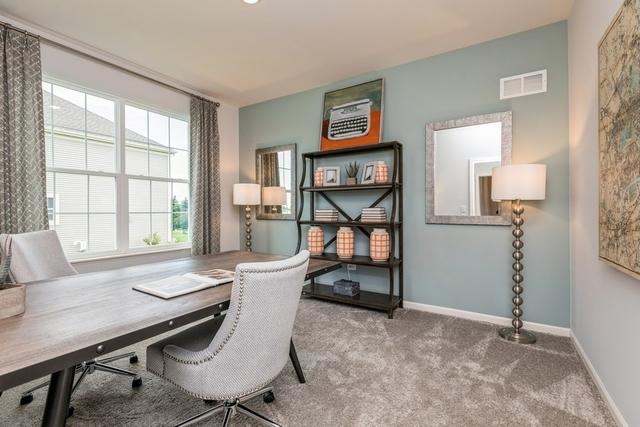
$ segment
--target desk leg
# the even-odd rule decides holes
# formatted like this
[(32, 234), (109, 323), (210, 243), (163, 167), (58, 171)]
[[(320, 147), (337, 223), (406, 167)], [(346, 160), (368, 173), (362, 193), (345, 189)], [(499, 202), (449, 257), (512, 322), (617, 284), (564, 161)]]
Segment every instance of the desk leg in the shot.
[(66, 423), (70, 400), (70, 396), (73, 384), (75, 371), (75, 366), (73, 366), (57, 372), (54, 372), (51, 376), (42, 422), (42, 427), (63, 427)]
[(305, 383), (306, 381), (305, 377), (298, 359), (295, 347), (292, 339), (291, 338), (290, 344), (290, 348), (289, 355), (297, 375), (300, 383)]

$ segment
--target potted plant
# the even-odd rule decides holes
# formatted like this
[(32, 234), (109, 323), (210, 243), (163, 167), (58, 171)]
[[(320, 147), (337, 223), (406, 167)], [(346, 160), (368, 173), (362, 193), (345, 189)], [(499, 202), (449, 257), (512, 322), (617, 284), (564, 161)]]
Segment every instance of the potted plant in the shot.
[(349, 185), (357, 185), (357, 177), (359, 170), (359, 166), (356, 161), (353, 162), (348, 164), (345, 168), (347, 176), (346, 184)]

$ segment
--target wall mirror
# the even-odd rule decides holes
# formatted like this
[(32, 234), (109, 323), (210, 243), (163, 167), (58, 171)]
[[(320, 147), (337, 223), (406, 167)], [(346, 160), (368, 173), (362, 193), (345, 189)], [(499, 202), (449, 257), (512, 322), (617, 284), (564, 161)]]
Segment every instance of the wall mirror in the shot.
[(256, 181), (261, 187), (261, 203), (257, 211), (257, 219), (270, 220), (294, 220), (296, 205), (295, 181), (296, 177), (296, 144), (289, 144), (260, 149), (256, 149)]
[(426, 223), (456, 224), (510, 225), (510, 210), (507, 203), (491, 201), (491, 179), (492, 167), (511, 164), (512, 132), (512, 115), (510, 111), (469, 117), (447, 121), (428, 123), (426, 130)]

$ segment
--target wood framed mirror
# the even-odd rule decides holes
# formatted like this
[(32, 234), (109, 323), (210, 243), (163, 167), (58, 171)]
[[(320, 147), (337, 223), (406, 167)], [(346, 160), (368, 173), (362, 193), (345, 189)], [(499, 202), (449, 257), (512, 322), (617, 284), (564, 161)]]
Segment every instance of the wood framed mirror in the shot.
[(256, 151), (255, 163), (256, 167), (256, 181), (261, 187), (261, 203), (257, 210), (257, 219), (264, 220), (295, 220), (296, 200), (295, 184), (297, 155), (296, 150), (296, 144), (290, 144), (258, 149)]
[(494, 167), (511, 164), (512, 138), (512, 113), (508, 111), (429, 123), (426, 127), (426, 223), (441, 224), (510, 225), (510, 209), (507, 202), (494, 202), (491, 198), (491, 174)]

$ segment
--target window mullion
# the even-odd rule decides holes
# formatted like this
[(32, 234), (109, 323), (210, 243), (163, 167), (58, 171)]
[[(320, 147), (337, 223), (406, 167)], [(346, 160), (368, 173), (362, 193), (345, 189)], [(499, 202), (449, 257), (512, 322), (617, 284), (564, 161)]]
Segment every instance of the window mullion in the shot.
[(117, 229), (117, 248), (118, 252), (126, 252), (129, 248), (129, 242), (128, 187), (128, 178), (125, 173), (126, 167), (126, 158), (125, 117), (124, 100), (120, 98), (116, 103), (117, 114), (116, 125), (117, 138), (116, 139), (117, 165), (117, 175), (116, 179), (117, 193), (116, 219)]

